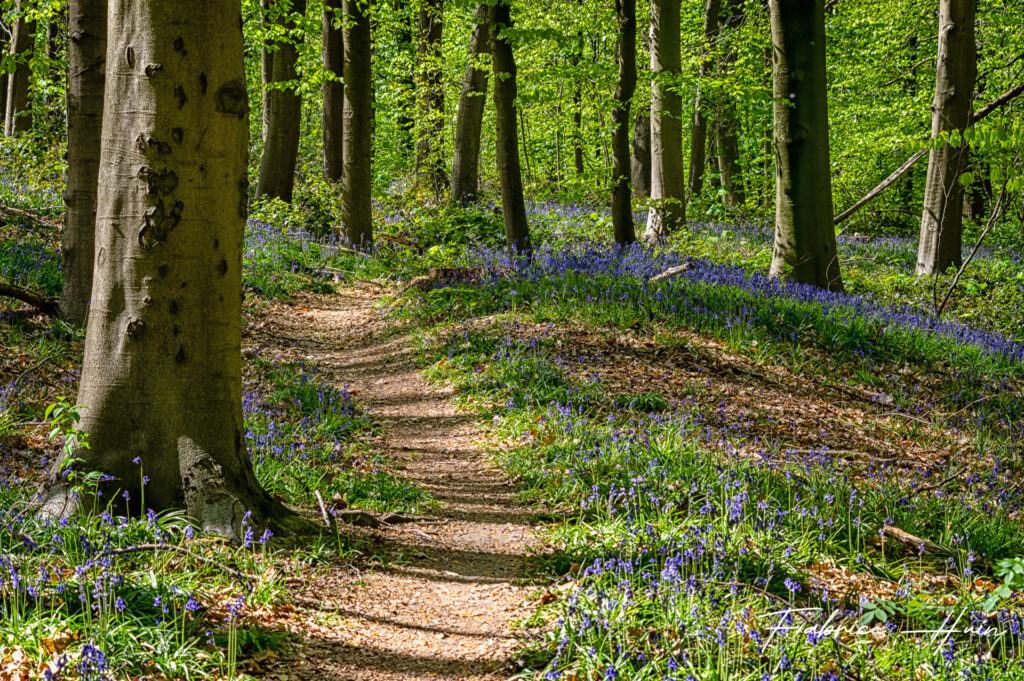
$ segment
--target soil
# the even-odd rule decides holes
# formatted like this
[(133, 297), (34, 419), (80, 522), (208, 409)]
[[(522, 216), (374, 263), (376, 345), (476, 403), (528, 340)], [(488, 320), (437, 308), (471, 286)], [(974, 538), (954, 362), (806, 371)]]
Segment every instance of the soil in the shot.
[(374, 553), (388, 559), (372, 565), (341, 565), (311, 577), (299, 587), (291, 628), (303, 638), (296, 651), (277, 659), (266, 656), (253, 671), (264, 678), (347, 680), (435, 680), (504, 679), (512, 675), (511, 657), (522, 641), (514, 623), (532, 610), (530, 574), (537, 549), (531, 508), (522, 506), (509, 479), (491, 463), (478, 440), (482, 437), (475, 416), (458, 411), (451, 389), (427, 382), (417, 368), (411, 328), (396, 327), (393, 319), (386, 320), (378, 304), (391, 292), (369, 284), (330, 296), (304, 295), (289, 304), (272, 304), (250, 324), (245, 342), (265, 354), (277, 352), (310, 360), (338, 387), (346, 387), (383, 432), (379, 442), (396, 472), (429, 492), (437, 501), (412, 523), (345, 529), (370, 541)]

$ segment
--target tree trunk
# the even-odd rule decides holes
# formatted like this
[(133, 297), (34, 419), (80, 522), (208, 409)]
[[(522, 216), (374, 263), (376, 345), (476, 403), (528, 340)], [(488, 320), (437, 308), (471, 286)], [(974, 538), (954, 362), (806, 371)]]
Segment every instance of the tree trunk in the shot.
[[(966, 168), (970, 156), (967, 143), (952, 145), (948, 143), (930, 150), (920, 234), (916, 274), (926, 275), (944, 271), (951, 266), (959, 267), (962, 263), (963, 188), (958, 178)], [(977, 73), (974, 23), (976, 10), (976, 0), (940, 0), (936, 86), (932, 109), (932, 137), (956, 130), (963, 131), (970, 125), (974, 86)]]
[[(241, 403), (241, 251), (246, 212), (248, 122), (240, 6), (237, 0), (184, 0), (174, 3), (110, 0), (106, 82), (97, 218), (97, 262), (78, 403), (85, 407), (79, 428), (89, 434), (90, 449), (77, 451), (85, 469), (114, 475), (105, 491), (127, 490), (134, 510), (182, 508), (209, 533), (239, 538), (244, 535), (243, 521), (256, 528), (287, 518), (286, 511), (260, 488), (247, 453)], [(67, 484), (58, 483), (48, 492), (47, 509), (56, 514), (76, 505)]]
[(721, 180), (721, 184), (724, 189), (724, 203), (727, 208), (734, 209), (742, 209), (745, 203), (745, 193), (741, 166), (739, 162), (739, 146), (736, 131), (737, 124), (732, 99), (727, 99), (718, 110), (718, 123), (716, 132), (718, 155), (717, 161)]
[(585, 173), (582, 137), (582, 92), (583, 80), (578, 70), (583, 53), (584, 43), (583, 32), (577, 32), (577, 50), (573, 55), (570, 62), (574, 69), (575, 87), (573, 93), (573, 142), (574, 164), (577, 178), (582, 179)]
[(452, 171), (451, 200), (465, 205), (476, 200), (478, 189), (478, 171), (482, 126), (488, 77), (488, 70), (481, 61), (489, 52), (490, 31), (488, 25), (488, 7), (485, 3), (477, 6), (470, 42), (469, 57), (463, 81), (456, 130)]
[(649, 243), (663, 239), (673, 226), (685, 223), (685, 195), (682, 162), (682, 99), (676, 87), (681, 68), (680, 39), (680, 0), (651, 0), (650, 48), (651, 70), (653, 75), (651, 109), (652, 201), (643, 238)]
[(341, 179), (343, 168), (343, 138), (344, 86), (342, 81), (344, 62), (344, 44), (343, 33), (338, 15), (343, 0), (325, 0), (323, 19), (322, 57), (324, 68), (330, 79), (325, 81), (322, 88), (323, 104), (323, 155), (325, 176), (328, 180), (336, 182)]
[(343, 12), (346, 18), (344, 34), (344, 81), (346, 85), (344, 92), (344, 115), (343, 146), (344, 166), (341, 211), (342, 227), (346, 238), (353, 247), (369, 249), (373, 243), (371, 192), (372, 186), (373, 87), (371, 64), (371, 30), (368, 12), (368, 3), (360, 0), (343, 0)]
[(69, 16), (67, 108), (67, 172), (65, 228), (62, 236), (63, 284), (60, 302), (62, 316), (76, 325), (85, 324), (92, 287), (97, 197), (104, 96), (104, 77), (107, 35), (107, 0), (69, 0)]
[(518, 144), (516, 101), (517, 95), (517, 70), (512, 47), (505, 32), (512, 24), (508, 0), (499, 0), (490, 7), (490, 44), (494, 74), (494, 99), (496, 114), (496, 160), (501, 189), (503, 215), (508, 248), (514, 254), (530, 256), (532, 252), (524, 198)]
[(30, 60), (32, 55), (35, 27), (35, 22), (25, 20), (22, 14), (22, 4), (20, 0), (16, 6), (19, 14), (13, 23), (10, 52), (15, 61), (14, 71), (8, 75), (8, 89), (5, 122), (5, 135), (11, 136), (18, 132), (29, 131), (32, 126), (32, 117), (29, 96), (29, 90), (31, 75)]
[(406, 150), (412, 150), (415, 122), (411, 112), (414, 105), (412, 101), (415, 97), (416, 85), (415, 81), (416, 61), (415, 55), (416, 47), (413, 43), (412, 23), (419, 20), (413, 13), (412, 3), (407, 0), (396, 0), (395, 11), (399, 15), (398, 20), (399, 26), (397, 36), (403, 67), (398, 89), (399, 94), (397, 124), (400, 132), (402, 148)]
[(633, 129), (633, 147), (631, 159), (631, 177), (634, 197), (640, 198), (648, 196), (650, 192), (651, 177), (650, 122), (650, 113), (647, 109), (636, 113)]
[[(300, 133), (302, 97), (295, 87), (291, 85), (281, 88), (278, 84), (297, 81), (298, 46), (293, 42), (296, 38), (292, 36), (287, 40), (279, 41), (272, 55), (272, 83), (276, 86), (268, 92), (267, 128), (256, 193), (257, 198), (267, 196), (279, 198), (287, 203), (292, 201)], [(290, 13), (282, 13), (278, 21), (292, 31), (297, 27), (296, 17), (305, 13), (306, 0), (293, 0)]]
[(776, 190), (776, 213), (775, 240), (770, 275), (837, 291), (843, 288), (836, 248), (831, 190), (825, 54), (824, 0), (769, 0), (770, 18), (773, 47), (773, 130)]
[[(265, 144), (269, 122), (270, 100), (270, 91), (268, 87), (273, 79), (273, 62), (274, 54), (269, 50), (270, 42), (265, 39), (260, 46), (261, 66), (261, 141)], [(273, 0), (260, 0), (261, 14), (261, 22), (265, 27), (269, 18), (269, 12)]]
[[(6, 73), (0, 73), (0, 116), (6, 117), (7, 101), (7, 97), (9, 85), (9, 75)], [(11, 46), (8, 39), (8, 31), (6, 25), (0, 23), (0, 57), (1, 56), (9, 53)], [(0, 125), (0, 134), (6, 134), (5, 125)], [(3, 13), (0, 11), (0, 22), (3, 20)]]
[(618, 244), (625, 245), (635, 242), (635, 233), (632, 213), (630, 135), (630, 104), (636, 88), (637, 75), (636, 62), (636, 0), (614, 0), (619, 31), (618, 64), (618, 79), (614, 94), (615, 105), (612, 112), (614, 130), (613, 137), (613, 171), (612, 216), (614, 237)]
[(419, 33), (417, 53), (417, 67), (419, 99), (419, 120), (417, 144), (416, 166), (419, 179), (436, 196), (441, 194), (447, 182), (443, 151), (443, 140), (445, 123), (442, 55), (444, 0), (421, 0), (419, 19)]
[(706, 163), (706, 152), (708, 137), (708, 118), (704, 110), (708, 105), (706, 93), (704, 91), (703, 82), (712, 72), (711, 46), (717, 35), (721, 10), (721, 0), (706, 0), (703, 30), (704, 44), (702, 48), (702, 58), (699, 68), (699, 78), (697, 86), (691, 132), (691, 143), (689, 173), (689, 191), (692, 197), (702, 193), (704, 171)]

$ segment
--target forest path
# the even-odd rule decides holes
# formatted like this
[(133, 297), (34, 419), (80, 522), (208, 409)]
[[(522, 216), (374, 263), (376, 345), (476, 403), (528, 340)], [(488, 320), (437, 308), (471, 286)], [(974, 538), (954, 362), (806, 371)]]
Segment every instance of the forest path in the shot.
[(490, 463), (477, 442), (476, 417), (457, 412), (452, 389), (427, 383), (417, 368), (410, 329), (398, 329), (374, 307), (388, 292), (368, 284), (329, 296), (306, 295), (289, 305), (273, 305), (258, 323), (279, 342), (285, 337), (315, 339), (322, 342), (288, 343), (319, 368), (323, 377), (339, 387), (347, 386), (359, 404), (384, 431), (382, 445), (397, 471), (431, 494), (438, 503), (425, 512), (425, 521), (354, 531), (368, 537), (391, 561), (362, 572), (339, 566), (303, 587), (296, 604), (306, 611), (305, 639), (296, 668), (287, 669), (289, 678), (340, 680), (430, 680), (504, 679), (512, 674), (507, 662), (519, 641), (509, 625), (527, 612), (529, 554), (533, 538), (530, 508), (521, 505), (509, 480)]

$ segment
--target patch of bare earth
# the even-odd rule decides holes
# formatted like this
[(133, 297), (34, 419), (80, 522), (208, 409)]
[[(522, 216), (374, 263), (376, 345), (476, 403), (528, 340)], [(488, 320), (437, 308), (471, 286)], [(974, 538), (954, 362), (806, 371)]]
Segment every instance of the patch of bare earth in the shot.
[(287, 659), (262, 662), (263, 677), (342, 680), (497, 679), (510, 676), (509, 659), (520, 643), (511, 623), (529, 613), (529, 555), (533, 538), (530, 508), (521, 506), (508, 479), (489, 462), (479, 443), (474, 417), (457, 411), (450, 390), (425, 382), (417, 369), (409, 336), (374, 309), (386, 291), (366, 285), (331, 296), (307, 296), (290, 305), (272, 305), (252, 322), (247, 333), (248, 346), (312, 361), (335, 385), (348, 387), (362, 407), (384, 431), (381, 444), (400, 473), (431, 493), (438, 503), (416, 522), (370, 528), (344, 528), (371, 540), (376, 552), (389, 556), (388, 562), (358, 569), (339, 566), (302, 583), (288, 626), (304, 640), (298, 651)]

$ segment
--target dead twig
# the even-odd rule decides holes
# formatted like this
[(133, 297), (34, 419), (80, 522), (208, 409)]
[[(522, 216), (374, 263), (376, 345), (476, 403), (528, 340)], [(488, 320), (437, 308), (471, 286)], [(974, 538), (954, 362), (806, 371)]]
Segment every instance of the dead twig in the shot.
[(0, 282), (0, 297), (7, 297), (24, 302), (34, 307), (41, 312), (48, 315), (55, 316), (59, 315), (59, 302), (55, 299), (46, 297), (45, 295), (17, 286)]

